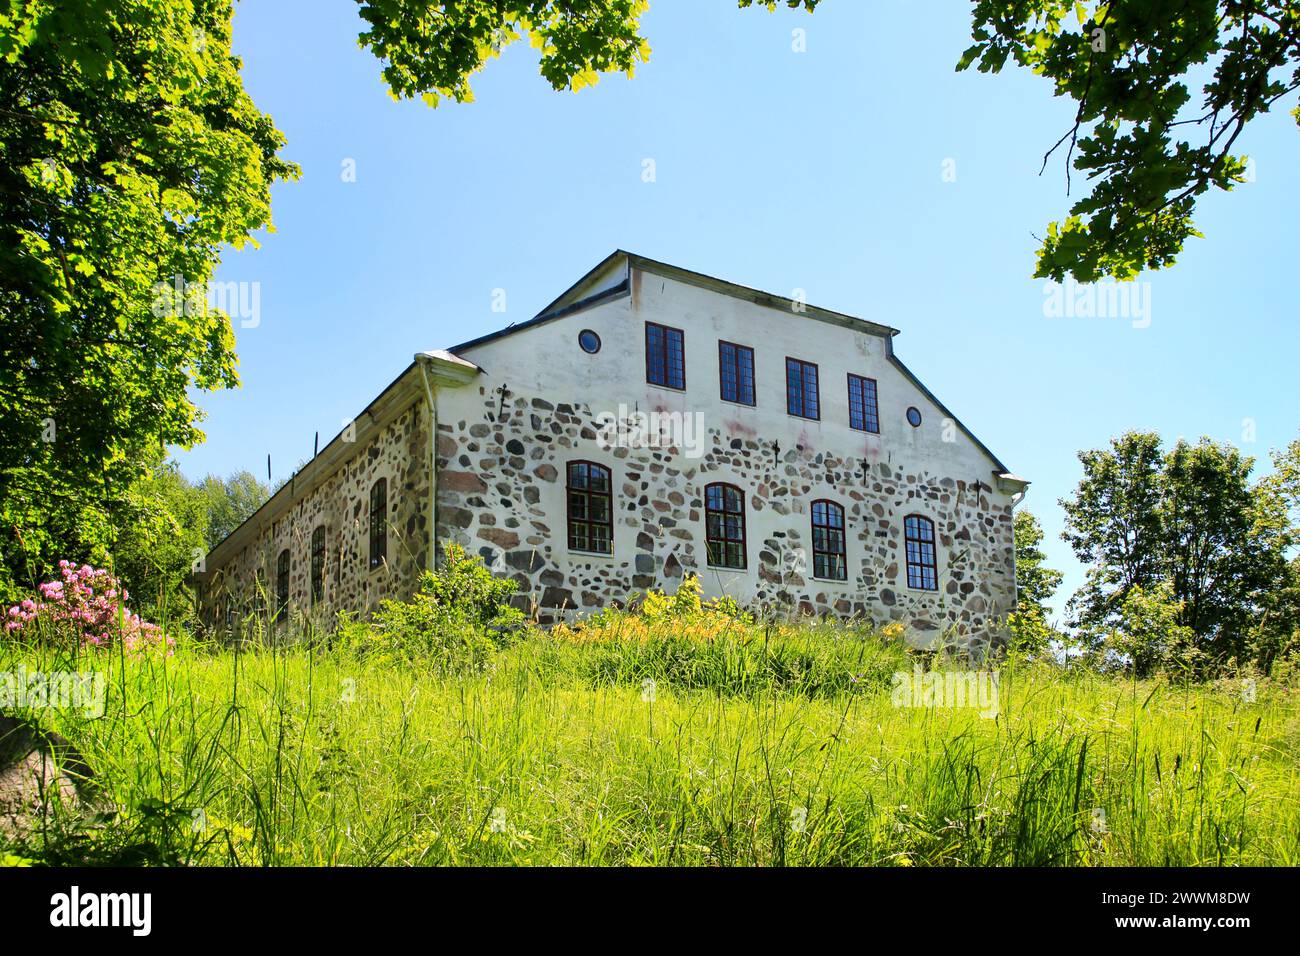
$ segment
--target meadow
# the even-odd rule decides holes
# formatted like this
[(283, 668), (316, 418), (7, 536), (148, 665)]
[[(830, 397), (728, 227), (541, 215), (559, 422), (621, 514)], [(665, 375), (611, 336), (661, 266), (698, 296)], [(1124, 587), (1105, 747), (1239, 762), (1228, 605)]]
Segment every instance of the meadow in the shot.
[(97, 717), (76, 708), (19, 711), (66, 735), (94, 768), (99, 789), (93, 817), (55, 807), (34, 833), (0, 852), (10, 862), (169, 865), (454, 865), (921, 866), (1296, 865), (1300, 860), (1300, 720), (1293, 690), (1264, 678), (1180, 686), (1010, 658), (997, 662), (996, 717), (971, 706), (899, 706), (893, 674), (950, 666), (910, 650), (893, 634), (848, 625), (659, 620), (615, 615), (588, 629), (524, 629), (509, 639), (448, 660), (366, 652), (342, 640), (215, 647), (179, 637), (173, 652), (65, 651), (35, 645), (0, 645), (0, 673), (94, 670), (106, 677), (104, 709)]

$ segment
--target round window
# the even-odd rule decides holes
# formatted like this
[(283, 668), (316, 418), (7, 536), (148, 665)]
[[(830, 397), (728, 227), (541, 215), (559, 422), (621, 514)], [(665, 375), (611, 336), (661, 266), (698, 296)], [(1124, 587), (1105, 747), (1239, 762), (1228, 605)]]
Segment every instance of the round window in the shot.
[(919, 427), (922, 421), (922, 417), (918, 408), (914, 407), (909, 407), (906, 412), (907, 420), (912, 427)]
[(581, 348), (586, 352), (590, 354), (594, 354), (600, 350), (601, 344), (601, 340), (597, 333), (589, 329), (585, 329), (579, 333), (578, 340)]

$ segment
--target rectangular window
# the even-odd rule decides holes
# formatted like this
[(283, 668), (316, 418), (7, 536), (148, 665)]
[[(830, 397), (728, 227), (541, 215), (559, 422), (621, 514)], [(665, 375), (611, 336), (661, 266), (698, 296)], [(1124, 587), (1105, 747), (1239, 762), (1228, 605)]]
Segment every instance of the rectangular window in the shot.
[(790, 415), (815, 420), (820, 419), (818, 380), (818, 369), (816, 364), (792, 358), (786, 358), (787, 378), (787, 408)]
[(919, 515), (910, 515), (905, 518), (905, 543), (908, 587), (927, 590), (937, 590), (937, 572), (934, 524), (930, 519)]
[(612, 492), (610, 469), (595, 463), (579, 461), (569, 463), (567, 467), (568, 521), (568, 540), (570, 550), (612, 554)]
[(648, 383), (679, 390), (685, 388), (684, 359), (684, 334), (682, 330), (648, 322), (646, 326), (646, 378)]
[(755, 405), (754, 374), (754, 352), (752, 348), (724, 341), (719, 341), (720, 390), (722, 400), (751, 406)]
[(879, 422), (876, 380), (849, 373), (848, 380), (849, 414), (851, 428), (879, 434)]

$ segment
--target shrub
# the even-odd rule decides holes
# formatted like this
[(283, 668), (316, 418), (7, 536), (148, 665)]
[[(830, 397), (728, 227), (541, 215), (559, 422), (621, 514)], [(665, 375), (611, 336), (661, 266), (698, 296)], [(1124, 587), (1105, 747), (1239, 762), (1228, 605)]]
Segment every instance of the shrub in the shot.
[(523, 624), (524, 615), (508, 603), (517, 586), (512, 581), (495, 578), (477, 557), (468, 556), (462, 547), (449, 543), (445, 547), (442, 567), (422, 575), (418, 590), (409, 601), (384, 600), (369, 623), (362, 625), (345, 621), (340, 629), (343, 643), (368, 656), (391, 661), (425, 662), (442, 671), (468, 672), (484, 669), (496, 649), (508, 643)]
[(76, 566), (65, 559), (59, 562), (60, 579), (39, 585), (40, 599), (27, 598), (8, 609), (5, 625), (5, 636), (40, 643), (53, 643), (78, 649), (95, 647), (108, 648), (118, 641), (125, 650), (132, 653), (156, 646), (174, 647), (174, 641), (156, 625), (146, 622), (125, 607), (130, 596), (111, 572), (88, 565)]
[(550, 633), (557, 644), (584, 647), (580, 673), (595, 684), (643, 685), (660, 682), (685, 689), (705, 689), (721, 694), (747, 694), (778, 690), (816, 698), (842, 692), (884, 689), (906, 655), (897, 628), (880, 631), (843, 624), (791, 623), (759, 623), (730, 598), (702, 600), (699, 579), (687, 575), (674, 595), (650, 589), (639, 604), (630, 610), (607, 609), (573, 624), (558, 624)]

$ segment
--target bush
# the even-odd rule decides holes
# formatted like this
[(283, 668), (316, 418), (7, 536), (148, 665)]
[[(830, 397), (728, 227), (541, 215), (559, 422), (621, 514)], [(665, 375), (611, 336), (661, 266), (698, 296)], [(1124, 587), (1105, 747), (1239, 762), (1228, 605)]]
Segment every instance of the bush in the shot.
[(59, 564), (60, 580), (42, 583), (38, 588), (40, 599), (28, 598), (7, 610), (4, 632), (7, 637), (75, 649), (108, 648), (119, 642), (126, 651), (135, 652), (158, 646), (174, 647), (174, 639), (164, 636), (162, 629), (126, 609), (128, 593), (111, 572), (86, 565), (78, 567), (63, 559)]
[(468, 556), (462, 547), (449, 543), (445, 546), (442, 567), (422, 575), (418, 590), (409, 601), (384, 600), (368, 625), (345, 621), (339, 630), (344, 644), (369, 657), (393, 661), (424, 662), (443, 672), (471, 672), (485, 669), (494, 651), (510, 642), (523, 623), (524, 615), (508, 603), (516, 588), (515, 582), (495, 578), (477, 557)]
[(688, 575), (673, 595), (651, 589), (637, 606), (628, 610), (607, 609), (571, 625), (561, 624), (552, 629), (551, 638), (561, 646), (574, 645), (585, 648), (579, 674), (594, 684), (646, 685), (662, 683), (684, 689), (705, 689), (721, 694), (748, 694), (778, 690), (812, 697), (887, 688), (895, 671), (904, 669), (905, 651), (898, 629), (875, 630), (838, 623), (762, 624), (729, 598), (702, 600), (699, 579)]

